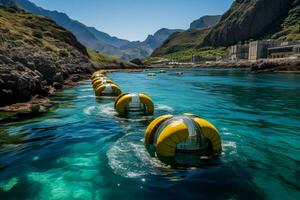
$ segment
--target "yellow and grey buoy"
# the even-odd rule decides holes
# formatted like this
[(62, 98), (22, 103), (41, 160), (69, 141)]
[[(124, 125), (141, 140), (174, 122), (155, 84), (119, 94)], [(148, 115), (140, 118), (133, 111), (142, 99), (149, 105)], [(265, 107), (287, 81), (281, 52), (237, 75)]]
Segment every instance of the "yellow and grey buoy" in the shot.
[(99, 70), (95, 72), (94, 71), (93, 75), (101, 74), (105, 75), (106, 73), (106, 71), (104, 70)]
[(102, 77), (100, 78), (94, 79), (92, 82), (93, 88), (96, 89), (100, 86), (107, 83), (111, 83), (112, 85), (113, 81), (106, 77)]
[(106, 73), (105, 71), (101, 70), (100, 71), (94, 72), (91, 77), (91, 79), (93, 79), (99, 77), (104, 77)]
[(218, 154), (222, 152), (221, 138), (218, 131), (215, 126), (206, 120), (197, 116), (190, 114), (185, 114), (183, 115), (174, 116), (172, 115), (166, 115), (159, 117), (153, 121), (151, 123), (147, 128), (145, 134), (145, 144), (148, 150), (150, 148), (155, 150), (156, 156), (164, 158), (175, 158), (177, 153), (190, 154), (195, 154), (208, 156)]
[(120, 87), (115, 84), (111, 83), (107, 83), (103, 84), (99, 86), (95, 89), (95, 95), (99, 97), (102, 96), (118, 96), (122, 93)]
[(152, 115), (154, 112), (154, 106), (153, 102), (149, 96), (145, 94), (141, 93), (137, 94), (133, 93), (125, 93), (123, 94), (122, 94), (116, 99), (115, 104), (114, 106), (116, 111), (117, 111), (120, 116), (124, 116), (129, 113), (141, 113), (145, 115)]

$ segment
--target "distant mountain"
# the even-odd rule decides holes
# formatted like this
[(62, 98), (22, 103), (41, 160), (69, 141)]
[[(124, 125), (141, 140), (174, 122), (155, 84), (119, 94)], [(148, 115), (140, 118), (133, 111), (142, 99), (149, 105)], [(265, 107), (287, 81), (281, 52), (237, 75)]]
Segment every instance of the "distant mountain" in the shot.
[[(89, 30), (85, 25), (75, 20), (73, 20), (63, 13), (55, 11), (50, 11), (37, 6), (29, 1), (27, 0), (13, 0), (16, 4), (18, 7), (23, 9), (29, 12), (40, 15), (45, 16), (53, 20), (59, 25), (65, 28), (73, 33), (81, 43), (85, 45), (86, 47), (101, 51), (108, 54), (112, 54), (119, 50), (118, 49), (112, 45), (108, 44), (103, 41), (97, 39)], [(8, 0), (1, 0), (7, 2)]]
[(113, 37), (106, 33), (100, 31), (93, 27), (89, 27), (77, 21), (72, 19), (65, 14), (57, 11), (50, 11), (37, 6), (33, 3), (28, 0), (0, 0), (0, 5), (8, 6), (14, 6), (16, 5), (20, 8), (32, 13), (40, 15), (45, 16), (53, 20), (59, 25), (72, 32), (76, 37), (79, 41), (87, 47), (122, 59), (129, 60), (139, 57), (146, 57), (150, 56), (153, 50), (161, 45), (164, 41), (169, 35), (180, 30), (176, 30), (162, 29), (157, 32), (153, 35), (149, 35), (147, 39), (143, 42), (137, 41), (133, 42), (115, 37)]
[(122, 39), (116, 38), (118, 37), (113, 37), (108, 34), (97, 30), (96, 28), (92, 27), (88, 27), (88, 29), (97, 39), (106, 43), (114, 46), (118, 48), (119, 48), (124, 45), (126, 45), (132, 42), (130, 42), (130, 41)]
[(190, 24), (190, 28), (193, 29), (203, 29), (208, 28), (214, 26), (220, 21), (221, 17), (221, 15), (211, 15), (207, 16), (204, 16), (194, 21)]
[(129, 44), (123, 46), (120, 48), (126, 51), (126, 53), (122, 58), (126, 60), (130, 60), (138, 57), (140, 58), (144, 58), (149, 56), (152, 54), (153, 50), (161, 46), (166, 39), (171, 35), (176, 33), (183, 32), (183, 30), (177, 29), (170, 29), (162, 28), (156, 32), (152, 35), (150, 35), (142, 42), (136, 41), (138, 42), (132, 42)]
[(0, 0), (0, 5), (1, 5), (5, 7), (16, 7), (17, 6), (14, 0)]
[(143, 43), (154, 49), (158, 47), (171, 35), (178, 32), (182, 32), (185, 30), (177, 29), (169, 29), (163, 28), (159, 30), (153, 35), (149, 35), (145, 41)]

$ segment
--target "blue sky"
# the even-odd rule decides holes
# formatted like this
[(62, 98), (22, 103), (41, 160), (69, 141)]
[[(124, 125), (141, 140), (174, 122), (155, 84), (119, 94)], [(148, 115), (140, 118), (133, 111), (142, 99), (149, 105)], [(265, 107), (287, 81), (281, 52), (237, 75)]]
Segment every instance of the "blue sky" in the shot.
[(233, 0), (30, 0), (35, 4), (49, 10), (55, 10), (63, 12), (67, 14), (72, 18), (77, 20), (89, 26), (94, 26), (99, 30), (110, 34), (111, 35), (130, 40), (144, 40), (148, 34), (152, 34), (160, 28), (187, 29), (192, 21), (204, 15), (215, 14), (223, 14), (230, 6)]

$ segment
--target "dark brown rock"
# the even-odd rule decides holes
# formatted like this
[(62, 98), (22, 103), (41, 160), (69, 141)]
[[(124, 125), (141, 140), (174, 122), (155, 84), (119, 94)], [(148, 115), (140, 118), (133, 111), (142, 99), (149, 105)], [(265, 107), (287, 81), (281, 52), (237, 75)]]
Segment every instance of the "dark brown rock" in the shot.
[(54, 82), (53, 85), (54, 88), (57, 89), (62, 89), (63, 88), (63, 84), (56, 82)]

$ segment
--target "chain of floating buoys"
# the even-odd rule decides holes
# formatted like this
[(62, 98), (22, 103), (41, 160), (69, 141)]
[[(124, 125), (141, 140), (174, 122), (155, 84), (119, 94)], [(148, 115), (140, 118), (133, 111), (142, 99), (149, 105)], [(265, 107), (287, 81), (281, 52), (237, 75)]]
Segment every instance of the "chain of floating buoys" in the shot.
[[(205, 157), (205, 158), (220, 154), (222, 150), (222, 144), (220, 135), (216, 127), (208, 121), (202, 118), (192, 114), (185, 114), (176, 116), (170, 115), (164, 115), (157, 118), (150, 123), (145, 132), (145, 145), (150, 154), (157, 157), (166, 164), (184, 164), (187, 155)], [(107, 71), (101, 70), (94, 73), (91, 78), (96, 97), (106, 96), (117, 97), (115, 101), (114, 107), (120, 117), (126, 117), (131, 113), (146, 115), (153, 115), (154, 111), (154, 106), (153, 102), (149, 96), (143, 93), (122, 93), (120, 87), (107, 77), (105, 76)]]
[(118, 96), (122, 93), (120, 87), (107, 77), (105, 76), (106, 72), (106, 71), (101, 70), (94, 73), (93, 74), (91, 78), (93, 87), (95, 91), (95, 95), (98, 97), (105, 96)]

